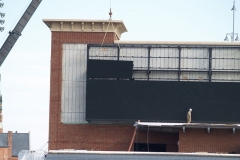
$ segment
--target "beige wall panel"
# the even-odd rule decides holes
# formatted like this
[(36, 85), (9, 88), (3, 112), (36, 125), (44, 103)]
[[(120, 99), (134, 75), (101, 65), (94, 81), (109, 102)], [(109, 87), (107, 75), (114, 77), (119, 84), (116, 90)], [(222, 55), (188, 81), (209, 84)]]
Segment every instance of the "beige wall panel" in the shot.
[(61, 122), (64, 123), (83, 123), (85, 122), (86, 100), (86, 69), (87, 61), (86, 63), (87, 57), (87, 45), (83, 44), (64, 44), (63, 47), (62, 71), (62, 99), (61, 108), (62, 112), (61, 117)]

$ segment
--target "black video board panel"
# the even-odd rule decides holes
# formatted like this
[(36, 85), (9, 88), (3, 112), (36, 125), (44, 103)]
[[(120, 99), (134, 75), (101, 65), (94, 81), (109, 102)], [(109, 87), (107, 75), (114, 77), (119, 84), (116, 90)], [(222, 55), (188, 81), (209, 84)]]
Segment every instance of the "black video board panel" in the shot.
[(105, 60), (92, 60), (92, 59), (87, 61), (87, 77), (90, 78), (115, 78), (126, 79), (130, 79), (132, 78), (133, 66), (133, 61), (123, 61)]
[(192, 108), (192, 122), (195, 123), (240, 123), (240, 83), (231, 83), (223, 82), (225, 83), (215, 82), (189, 82), (157, 81), (135, 81), (99, 80), (88, 80), (87, 83), (86, 116), (86, 120), (132, 120), (168, 122), (186, 122), (186, 116), (189, 108)]

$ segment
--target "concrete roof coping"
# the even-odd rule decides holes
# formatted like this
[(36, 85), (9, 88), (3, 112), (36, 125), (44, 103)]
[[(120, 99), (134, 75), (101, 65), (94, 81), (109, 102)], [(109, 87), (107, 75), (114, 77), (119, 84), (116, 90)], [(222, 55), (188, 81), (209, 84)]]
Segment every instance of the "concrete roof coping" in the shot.
[(182, 152), (139, 152), (129, 151), (131, 152), (125, 151), (96, 151), (78, 150), (50, 150), (49, 149), (48, 154), (111, 154), (128, 155), (166, 155), (183, 156), (188, 156), (186, 155), (193, 156), (200, 156), (219, 157), (217, 156), (226, 157), (240, 157), (240, 154), (235, 154), (217, 153), (199, 152), (186, 153)]
[[(44, 22), (104, 22), (108, 23), (110, 21), (108, 20), (102, 20), (88, 19), (43, 19)], [(121, 20), (111, 20), (111, 22), (116, 23), (123, 23), (123, 21)]]
[(99, 20), (81, 19), (43, 19), (43, 22), (49, 27), (51, 31), (71, 32), (115, 32), (119, 39), (120, 39), (122, 33), (127, 32), (127, 29), (125, 25), (122, 20)]
[(129, 41), (115, 40), (114, 43), (117, 44), (126, 44), (137, 45), (164, 45), (185, 46), (240, 46), (240, 42), (225, 42), (209, 41)]

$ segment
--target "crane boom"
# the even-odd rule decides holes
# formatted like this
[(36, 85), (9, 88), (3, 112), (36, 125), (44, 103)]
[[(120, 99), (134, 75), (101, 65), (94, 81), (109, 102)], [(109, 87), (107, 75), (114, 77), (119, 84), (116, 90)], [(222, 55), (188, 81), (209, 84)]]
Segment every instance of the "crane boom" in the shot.
[(12, 48), (21, 34), (23, 30), (34, 13), (38, 7), (42, 0), (32, 0), (28, 7), (18, 22), (13, 30), (9, 32), (9, 34), (7, 38), (3, 44), (0, 50), (0, 67), (10, 52)]

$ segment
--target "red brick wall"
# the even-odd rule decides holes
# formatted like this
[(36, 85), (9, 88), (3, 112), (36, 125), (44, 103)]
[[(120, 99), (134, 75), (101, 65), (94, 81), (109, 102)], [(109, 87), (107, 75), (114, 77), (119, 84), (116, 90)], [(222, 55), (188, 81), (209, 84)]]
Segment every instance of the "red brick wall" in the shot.
[[(101, 44), (105, 33), (92, 33), (70, 32), (52, 32), (52, 39), (51, 62), (51, 67), (50, 90), (50, 110), (49, 133), (49, 150), (68, 149), (91, 150), (104, 150), (109, 151), (113, 150), (118, 151), (127, 151), (129, 147), (133, 135), (134, 129), (133, 124), (129, 125), (105, 125), (101, 124), (97, 125), (91, 124), (80, 124), (76, 125), (64, 124), (61, 123), (61, 90), (62, 68), (62, 43), (83, 43), (90, 44), (92, 43)], [(178, 134), (173, 139), (171, 135), (164, 133), (159, 133), (151, 132), (151, 135), (149, 137), (149, 143), (167, 143), (167, 151), (176, 151), (176, 145), (178, 138)], [(138, 131), (134, 142), (141, 143), (146, 143), (146, 131)], [(116, 37), (114, 33), (108, 33), (105, 38), (104, 44), (113, 44)]]
[[(74, 148), (77, 149), (88, 149), (92, 147), (88, 147), (78, 144), (77, 146), (82, 146), (76, 148), (76, 144), (80, 142), (80, 136), (82, 139), (82, 134), (89, 133), (93, 132), (91, 130), (95, 130), (95, 127), (89, 127), (88, 131), (85, 131), (84, 129), (86, 125), (65, 125), (60, 123), (61, 117), (61, 90), (62, 68), (62, 47), (63, 43), (102, 43), (105, 33), (99, 33), (95, 32), (91, 33), (71, 32), (52, 32), (52, 36), (51, 59), (51, 64), (50, 87), (50, 109), (49, 132), (49, 149), (53, 150), (54, 149)], [(107, 33), (104, 40), (104, 44), (108, 43), (113, 44), (116, 37), (114, 33)], [(71, 131), (71, 134), (69, 135), (68, 131)], [(67, 140), (66, 137), (70, 137)]]
[(231, 152), (240, 153), (240, 131), (236, 130), (235, 134), (233, 134), (232, 129), (211, 129), (209, 134), (206, 129), (187, 129), (184, 133), (181, 129), (179, 132), (179, 151), (182, 152), (201, 152), (222, 153), (229, 153)]

